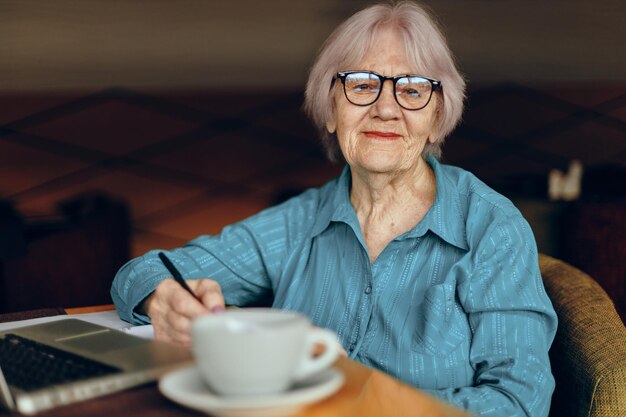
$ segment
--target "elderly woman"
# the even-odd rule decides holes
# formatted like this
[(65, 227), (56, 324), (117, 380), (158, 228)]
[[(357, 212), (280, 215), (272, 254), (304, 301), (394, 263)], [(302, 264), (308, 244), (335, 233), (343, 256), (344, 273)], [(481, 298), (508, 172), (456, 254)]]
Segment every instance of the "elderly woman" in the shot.
[(115, 280), (111, 292), (121, 318), (136, 323), (154, 323), (156, 338), (188, 345), (191, 318), (223, 309), (225, 305), (248, 306), (270, 298), (273, 307), (304, 312), (318, 326), (335, 330), (349, 357), (379, 369), (476, 414), (486, 416), (547, 416), (554, 383), (547, 354), (556, 330), (556, 316), (542, 286), (535, 243), (530, 228), (513, 204), (464, 170), (437, 161), (444, 138), (456, 126), (462, 112), (465, 87), (442, 35), (425, 11), (413, 3), (372, 6), (352, 16), (329, 37), (313, 66), (307, 86), (305, 107), (320, 131), (330, 158), (348, 163), (339, 178), (226, 228), (217, 236), (200, 236), (182, 248), (167, 252), (201, 301), (200, 303), (174, 282), (154, 250), (122, 267)]

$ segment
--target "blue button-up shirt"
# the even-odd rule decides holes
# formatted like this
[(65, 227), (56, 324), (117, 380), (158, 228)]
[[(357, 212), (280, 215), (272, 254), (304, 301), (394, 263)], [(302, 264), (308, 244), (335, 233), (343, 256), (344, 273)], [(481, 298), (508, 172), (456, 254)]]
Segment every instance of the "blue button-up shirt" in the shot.
[[(391, 241), (372, 264), (357, 217), (350, 201), (351, 174), (348, 166), (337, 179), (226, 228), (218, 236), (202, 236), (168, 254), (187, 279), (210, 277), (220, 283), (227, 304), (245, 306), (270, 297), (273, 307), (304, 312), (316, 326), (333, 329), (350, 357), (482, 416), (547, 416), (554, 383), (547, 354), (556, 330), (556, 316), (542, 284), (535, 241), (528, 224), (511, 202), (462, 169), (444, 165), (429, 157), (436, 179), (436, 196), (432, 207), (415, 227)], [(115, 278), (111, 294), (121, 318), (137, 324), (150, 321), (133, 310), (169, 274), (157, 257), (155, 250), (126, 264)]]

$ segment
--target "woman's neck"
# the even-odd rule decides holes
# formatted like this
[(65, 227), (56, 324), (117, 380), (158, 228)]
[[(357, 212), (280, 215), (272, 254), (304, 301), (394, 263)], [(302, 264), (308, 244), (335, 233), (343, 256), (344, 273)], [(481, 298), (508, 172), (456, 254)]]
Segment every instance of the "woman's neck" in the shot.
[(404, 207), (421, 203), (426, 203), (430, 206), (434, 201), (436, 185), (435, 176), (429, 164), (424, 160), (420, 158), (419, 163), (413, 168), (409, 170), (387, 173), (378, 173), (351, 169), (352, 185), (350, 195), (351, 202), (356, 212), (385, 211), (396, 211)]
[(414, 227), (422, 219), (434, 202), (436, 190), (436, 182), (434, 173), (427, 162), (422, 159), (413, 170), (391, 173), (374, 173), (355, 170), (351, 170), (352, 176), (352, 186), (350, 194), (351, 202), (357, 215), (370, 256), (372, 263), (390, 241)]

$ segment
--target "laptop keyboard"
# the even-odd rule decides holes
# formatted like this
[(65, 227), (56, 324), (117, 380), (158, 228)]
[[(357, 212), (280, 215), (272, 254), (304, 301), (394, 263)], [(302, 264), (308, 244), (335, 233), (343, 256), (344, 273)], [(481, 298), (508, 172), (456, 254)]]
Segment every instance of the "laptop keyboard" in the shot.
[(32, 391), (45, 388), (51, 385), (71, 382), (79, 380), (121, 372), (121, 369), (117, 368), (77, 355), (48, 346), (22, 337), (14, 334), (6, 334), (4, 338), (0, 338), (0, 366), (8, 384), (16, 387), (24, 391)]

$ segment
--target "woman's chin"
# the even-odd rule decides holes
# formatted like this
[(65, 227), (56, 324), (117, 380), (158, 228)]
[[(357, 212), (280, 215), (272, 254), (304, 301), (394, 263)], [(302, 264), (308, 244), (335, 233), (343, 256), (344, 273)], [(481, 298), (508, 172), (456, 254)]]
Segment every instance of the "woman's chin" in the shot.
[(369, 173), (380, 173), (380, 174), (396, 172), (400, 170), (407, 169), (406, 164), (396, 158), (367, 158), (361, 161), (358, 161), (357, 166), (358, 169), (365, 171)]

